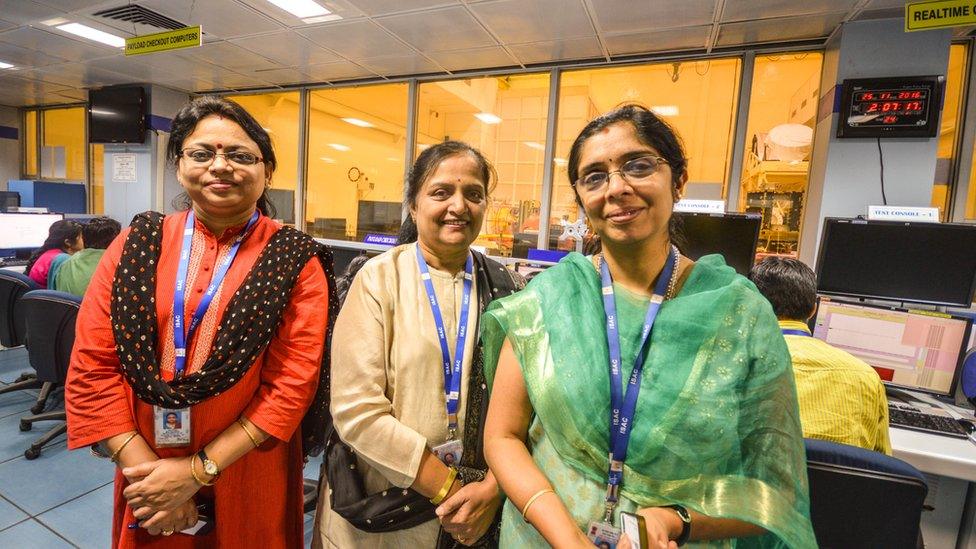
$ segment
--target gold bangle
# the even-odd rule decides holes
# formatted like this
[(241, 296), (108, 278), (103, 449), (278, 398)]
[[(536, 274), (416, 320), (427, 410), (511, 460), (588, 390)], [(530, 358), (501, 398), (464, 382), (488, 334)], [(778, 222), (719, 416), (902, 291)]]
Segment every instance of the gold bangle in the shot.
[(201, 486), (211, 486), (215, 483), (212, 481), (209, 483), (203, 481), (197, 474), (195, 470), (194, 461), (196, 454), (192, 454), (190, 461), (190, 469), (191, 475), (196, 482)]
[(444, 483), (437, 495), (429, 500), (432, 504), (437, 505), (441, 503), (445, 499), (456, 479), (458, 471), (455, 468), (451, 467)]
[(528, 522), (526, 516), (529, 509), (536, 501), (538, 498), (547, 493), (553, 493), (555, 494), (554, 490), (550, 488), (546, 488), (538, 491), (532, 496), (529, 499), (521, 511), (522, 517), (525, 522)]
[(116, 449), (110, 457), (110, 461), (118, 465), (120, 455), (122, 451), (138, 434), (138, 432), (133, 432), (129, 437), (125, 439), (123, 443)]
[(238, 418), (237, 422), (241, 427), (251, 441), (255, 448), (258, 448), (260, 445), (256, 438), (247, 427), (242, 418)]

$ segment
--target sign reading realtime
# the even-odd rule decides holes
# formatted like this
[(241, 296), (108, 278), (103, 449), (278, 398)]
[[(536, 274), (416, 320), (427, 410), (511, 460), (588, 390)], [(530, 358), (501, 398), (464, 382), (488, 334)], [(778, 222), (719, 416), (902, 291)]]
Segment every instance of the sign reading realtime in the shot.
[(906, 77), (845, 80), (843, 84), (837, 137), (933, 137), (937, 135), (939, 114), (941, 108), (942, 76), (925, 76), (921, 77)]

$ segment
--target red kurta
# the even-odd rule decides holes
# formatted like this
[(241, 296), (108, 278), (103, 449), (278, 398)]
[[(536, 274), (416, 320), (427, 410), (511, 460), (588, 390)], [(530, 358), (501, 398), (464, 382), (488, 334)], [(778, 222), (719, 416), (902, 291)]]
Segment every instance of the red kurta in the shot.
[[(138, 399), (122, 375), (110, 321), (111, 288), (127, 229), (106, 251), (92, 279), (79, 313), (76, 337), (65, 390), (69, 449), (81, 448), (122, 433), (137, 430), (161, 458), (187, 456), (198, 451), (243, 415), (273, 437), (226, 468), (213, 488), (203, 488), (197, 496), (214, 498), (215, 530), (208, 536), (150, 536), (145, 529), (127, 529), (128, 524), (136, 522), (121, 493), (128, 483), (118, 470), (116, 474), (113, 547), (301, 547), (303, 543), (302, 455), (299, 425), (317, 387), (327, 321), (327, 282), (320, 262), (313, 258), (301, 271), (275, 336), (244, 377), (225, 393), (191, 408), (191, 446), (182, 448), (154, 448), (153, 407)], [(187, 372), (191, 373), (203, 365), (226, 306), (279, 225), (262, 215), (240, 249), (187, 351)], [(174, 361), (172, 310), (176, 275), (186, 212), (165, 217), (161, 253), (158, 264), (156, 296), (160, 361), (164, 379), (173, 379)], [(219, 240), (197, 220), (192, 248), (186, 295), (186, 319), (195, 311), (216, 267), (244, 225), (226, 231)]]

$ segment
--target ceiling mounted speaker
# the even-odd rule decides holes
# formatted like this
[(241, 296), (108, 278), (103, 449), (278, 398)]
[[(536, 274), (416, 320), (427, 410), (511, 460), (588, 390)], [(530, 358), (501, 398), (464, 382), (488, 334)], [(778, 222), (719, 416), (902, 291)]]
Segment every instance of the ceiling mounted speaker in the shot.
[(964, 395), (966, 396), (970, 403), (976, 406), (976, 347), (969, 350), (963, 361), (963, 365), (961, 371), (961, 379), (960, 381)]

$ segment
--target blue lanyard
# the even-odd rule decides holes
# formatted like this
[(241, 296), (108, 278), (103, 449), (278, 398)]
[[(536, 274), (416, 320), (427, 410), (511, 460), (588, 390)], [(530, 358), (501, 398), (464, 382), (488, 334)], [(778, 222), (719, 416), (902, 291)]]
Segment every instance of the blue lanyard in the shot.
[(609, 523), (612, 518), (613, 510), (618, 500), (618, 494), (623, 474), (623, 464), (626, 457), (642, 376), (643, 364), (651, 332), (665, 295), (677, 262), (677, 253), (672, 245), (664, 267), (658, 279), (646, 313), (641, 334), (641, 339), (633, 370), (628, 382), (625, 395), (622, 388), (621, 356), (618, 321), (612, 279), (606, 261), (601, 261), (601, 275), (610, 363), (611, 414), (610, 449), (606, 499), (606, 513), (604, 520)]
[(209, 308), (213, 298), (236, 256), (241, 244), (261, 214), (257, 211), (254, 212), (243, 231), (236, 238), (230, 249), (214, 274), (208, 287), (191, 318), (188, 329), (185, 328), (185, 293), (195, 222), (195, 217), (192, 210), (187, 213), (183, 234), (183, 238), (176, 279), (173, 316), (175, 356), (175, 379), (182, 377), (186, 364), (186, 345), (192, 338), (197, 327)]
[(783, 335), (794, 335), (799, 336), (812, 337), (812, 335), (806, 331), (797, 329), (782, 329), (781, 331)]
[(427, 263), (426, 263), (419, 245), (416, 245), (417, 257), (421, 275), (428, 297), (438, 334), (441, 350), (444, 375), (445, 398), (448, 418), (448, 440), (456, 439), (458, 427), (458, 411), (463, 358), (467, 333), (467, 327), (473, 277), (473, 261), (472, 256), (469, 252), (465, 265), (462, 301), (453, 362), (451, 357), (442, 316)]

